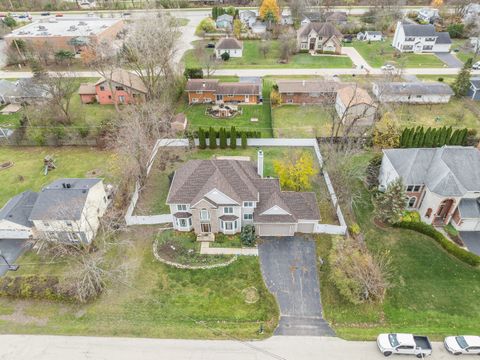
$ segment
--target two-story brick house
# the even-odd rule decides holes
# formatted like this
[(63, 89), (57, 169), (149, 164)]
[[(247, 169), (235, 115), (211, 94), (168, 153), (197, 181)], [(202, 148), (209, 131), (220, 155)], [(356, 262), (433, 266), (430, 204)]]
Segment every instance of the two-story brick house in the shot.
[(443, 52), (450, 52), (451, 42), (450, 36), (448, 32), (436, 32), (434, 25), (428, 24), (424, 25), (398, 22), (397, 25), (392, 43), (392, 46), (401, 52), (430, 53)]
[(100, 104), (130, 104), (144, 102), (146, 98), (147, 90), (139, 76), (130, 72), (121, 69), (117, 69), (110, 75), (108, 80), (102, 77), (95, 83), (83, 83), (81, 84), (78, 92), (82, 103), (86, 104), (96, 102)]
[(450, 146), (438, 148), (389, 149), (383, 151), (383, 156), (379, 179), (379, 190), (385, 190), (391, 182), (400, 177), (405, 185), (406, 195), (406, 208), (418, 211), (423, 222), (439, 226), (443, 226), (450, 223), (460, 231), (471, 231), (480, 230), (480, 150), (472, 147)]
[(340, 54), (342, 46), (341, 41), (343, 37), (342, 33), (330, 22), (311, 22), (303, 25), (297, 32), (297, 47), (298, 51), (317, 53), (325, 53)]
[(233, 234), (241, 232), (242, 227), (246, 225), (254, 225), (258, 236), (291, 236), (296, 232), (313, 233), (320, 219), (318, 205), (315, 194), (310, 192), (303, 192), (281, 191), (278, 179), (268, 178), (263, 178), (263, 153), (260, 149), (258, 156), (258, 164), (256, 169), (252, 162), (244, 158), (225, 158), (209, 160), (190, 160), (175, 172), (167, 199), (173, 219), (173, 227), (179, 231), (193, 231), (197, 234), (207, 234), (216, 233)]

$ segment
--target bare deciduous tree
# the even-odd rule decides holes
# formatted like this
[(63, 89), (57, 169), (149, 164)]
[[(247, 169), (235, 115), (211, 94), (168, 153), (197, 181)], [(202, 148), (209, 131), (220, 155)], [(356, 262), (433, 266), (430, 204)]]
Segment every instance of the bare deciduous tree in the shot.
[(168, 88), (165, 84), (170, 82), (175, 75), (174, 64), (175, 58), (178, 52), (178, 42), (179, 34), (177, 26), (171, 24), (170, 19), (165, 15), (160, 14), (156, 17), (146, 17), (135, 21), (133, 28), (126, 38), (123, 46), (122, 53), (125, 66), (135, 72), (141, 79), (147, 90), (147, 99), (155, 99), (160, 97), (164, 89)]
[(218, 67), (219, 62), (215, 55), (209, 52), (206, 47), (208, 43), (203, 41), (196, 45), (194, 52), (196, 59), (202, 68), (206, 73), (205, 75), (208, 77), (212, 76)]

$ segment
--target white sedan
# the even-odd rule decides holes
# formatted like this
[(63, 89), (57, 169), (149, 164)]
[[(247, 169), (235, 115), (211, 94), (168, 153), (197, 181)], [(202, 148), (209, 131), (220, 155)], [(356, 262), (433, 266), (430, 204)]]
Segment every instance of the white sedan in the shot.
[(445, 338), (444, 341), (445, 348), (451, 353), (455, 355), (467, 354), (476, 355), (480, 355), (480, 336), (451, 336)]
[(472, 69), (475, 70), (480, 70), (480, 61), (477, 62), (472, 65)]
[(393, 71), (395, 70), (395, 66), (394, 66), (391, 64), (385, 64), (387, 65), (383, 65), (381, 68), (381, 70), (386, 71)]

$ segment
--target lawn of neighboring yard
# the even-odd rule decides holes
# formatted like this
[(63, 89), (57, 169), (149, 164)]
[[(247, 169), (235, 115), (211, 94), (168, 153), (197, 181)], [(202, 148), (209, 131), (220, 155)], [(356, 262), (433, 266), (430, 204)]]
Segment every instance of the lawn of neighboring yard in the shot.
[[(108, 181), (115, 181), (116, 166), (112, 153), (94, 148), (78, 147), (0, 147), (0, 163), (8, 161), (13, 161), (15, 166), (0, 171), (0, 207), (4, 205), (10, 198), (17, 194), (26, 190), (39, 191), (42, 187), (59, 178), (66, 177), (77, 177), (96, 176), (104, 178)], [(46, 155), (51, 155), (55, 158), (57, 169), (53, 170), (45, 177), (43, 173), (43, 160)]]
[(367, 62), (370, 66), (378, 68), (382, 66), (386, 63), (396, 63), (408, 68), (431, 68), (444, 67), (444, 63), (433, 54), (424, 54), (404, 53), (398, 58), (394, 56), (395, 50), (391, 45), (391, 38), (387, 38), (385, 41), (373, 42), (369, 43), (367, 42), (354, 40), (351, 44), (345, 44), (345, 46), (353, 46)]
[(335, 110), (333, 106), (321, 105), (292, 105), (287, 104), (274, 107), (272, 111), (272, 121), (274, 136), (280, 138), (284, 137), (289, 138), (307, 138), (323, 136), (329, 136), (331, 129), (331, 117), (336, 115)]
[(480, 131), (480, 109), (477, 104), (473, 101), (465, 98), (461, 99), (452, 98), (452, 100), (447, 104), (419, 105), (403, 104), (405, 105), (396, 105), (388, 104), (387, 111), (392, 111), (400, 122), (399, 123), (401, 127), (425, 126), (426, 127), (433, 126), (431, 127), (451, 126), (455, 128), (462, 128), (466, 127), (470, 129), (476, 129)]
[(477, 61), (479, 59), (475, 59), (475, 55), (471, 48), (470, 41), (469, 39), (452, 39), (452, 47), (451, 45), (452, 52), (457, 58), (463, 62), (465, 62), (470, 58), (474, 58), (473, 62)]
[[(477, 297), (480, 292), (480, 270), (471, 267), (450, 256), (432, 239), (412, 231), (401, 229), (388, 228), (384, 230), (376, 227), (372, 222), (372, 207), (369, 194), (364, 190), (363, 194), (364, 204), (354, 210), (368, 246), (373, 253), (388, 252), (392, 261), (392, 273), (391, 282), (393, 286), (388, 292), (383, 305), (369, 304), (357, 306), (347, 303), (338, 293), (329, 278), (328, 254), (330, 246), (330, 237), (320, 235), (317, 250), (319, 255), (325, 262), (320, 271), (322, 302), (326, 318), (332, 323), (338, 336), (352, 340), (373, 340), (381, 332), (399, 332), (425, 334), (436, 340), (443, 340), (443, 336), (448, 335), (477, 333), (480, 319), (480, 304)], [(364, 167), (370, 156), (359, 156), (355, 164)]]
[[(279, 64), (280, 52), (279, 43), (276, 39), (271, 41), (271, 48), (269, 52), (265, 57), (260, 53), (259, 48), (260, 40), (247, 40), (242, 42), (244, 46), (243, 53), (243, 57), (239, 58), (231, 58), (225, 62), (221, 62), (219, 68), (350, 68), (354, 65), (348, 56), (332, 55), (327, 55), (311, 56), (310, 54), (300, 53), (293, 56), (288, 64)], [(184, 57), (184, 61), (187, 68), (194, 67), (199, 67), (194, 50), (188, 50)]]
[[(129, 276), (121, 281), (109, 284), (106, 290), (98, 300), (86, 305), (33, 300), (17, 301), (0, 297), (0, 333), (42, 334), (57, 335), (113, 336), (159, 338), (206, 338), (213, 339), (240, 338), (245, 339), (264, 338), (270, 336), (278, 321), (278, 309), (273, 296), (266, 290), (261, 274), (257, 257), (241, 257), (227, 267), (209, 270), (180, 270), (160, 263), (154, 259), (152, 252), (152, 241), (158, 228), (137, 227), (122, 235), (132, 239), (131, 244), (126, 251), (118, 254), (118, 258), (129, 270)], [(244, 289), (255, 288), (258, 295), (258, 302), (251, 304), (247, 303)], [(16, 275), (25, 275), (26, 264), (20, 268)], [(19, 264), (25, 263), (32, 258), (23, 257), (18, 260)], [(258, 330), (262, 324), (265, 333), (260, 335)]]
[(430, 81), (439, 81), (440, 78), (442, 78), (444, 82), (450, 85), (455, 81), (456, 77), (457, 76), (451, 75), (416, 75), (417, 78), (421, 80)]
[[(216, 156), (249, 156), (252, 161), (256, 161), (257, 149), (253, 147), (249, 147), (245, 149), (238, 148), (234, 150), (230, 149), (202, 150), (194, 150), (189, 152), (179, 151), (176, 154), (177, 158), (175, 162), (170, 162), (166, 169), (162, 171), (155, 164), (144, 188), (141, 193), (135, 212), (138, 215), (145, 215), (169, 213), (169, 208), (165, 203), (170, 185), (169, 176), (185, 161), (191, 159), (210, 159)], [(334, 224), (337, 221), (335, 212), (331, 205), (330, 198), (324, 181), (321, 176), (317, 176), (313, 182), (313, 187), (312, 191), (316, 192), (322, 219), (322, 223)], [(264, 176), (269, 176), (276, 177), (273, 165), (274, 160), (281, 160), (287, 158), (295, 151), (304, 151), (309, 152), (313, 155), (313, 150), (305, 148), (292, 149), (287, 147), (263, 147), (264, 157)]]

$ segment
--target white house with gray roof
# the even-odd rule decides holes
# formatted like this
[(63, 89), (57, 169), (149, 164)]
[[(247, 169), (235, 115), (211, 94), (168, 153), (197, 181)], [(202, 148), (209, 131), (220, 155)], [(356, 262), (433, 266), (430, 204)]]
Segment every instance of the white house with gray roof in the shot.
[(107, 208), (109, 201), (102, 179), (90, 178), (86, 179), (72, 178), (65, 178), (54, 181), (40, 191), (28, 219), (33, 223), (33, 225), (37, 236), (53, 240), (91, 243), (96, 234), (100, 224), (100, 219), (104, 214)]
[(473, 147), (449, 146), (438, 148), (384, 149), (379, 178), (379, 190), (385, 190), (389, 184), (398, 178), (402, 178), (407, 195), (406, 204), (407, 209), (419, 211), (422, 221), (437, 226), (443, 226), (450, 223), (460, 231), (471, 231), (480, 230), (480, 150)]
[(448, 32), (436, 32), (434, 25), (429, 24), (425, 25), (398, 22), (397, 25), (392, 43), (392, 46), (401, 52), (430, 53), (443, 53), (450, 52), (450, 49), (452, 41)]
[(448, 103), (454, 94), (453, 91), (449, 85), (441, 82), (425, 82), (420, 81), (416, 82), (375, 82), (372, 86), (372, 91), (380, 103), (398, 103), (421, 104), (427, 104)]
[(470, 80), (470, 86), (467, 95), (469, 97), (473, 100), (477, 100), (476, 101), (480, 100), (480, 78), (474, 78)]
[(29, 239), (33, 237), (33, 224), (30, 220), (29, 217), (35, 202), (37, 200), (38, 194), (30, 191), (25, 191), (9, 200), (0, 211), (0, 239)]
[(319, 209), (315, 194), (311, 192), (302, 192), (282, 191), (278, 179), (263, 177), (263, 153), (260, 149), (258, 153), (257, 168), (248, 158), (240, 157), (226, 157), (209, 160), (190, 160), (175, 172), (167, 199), (173, 219), (173, 227), (179, 231), (193, 231), (197, 234), (213, 234), (217, 233), (232, 234), (239, 233), (244, 225), (254, 225), (258, 236), (292, 236), (295, 232), (306, 233), (313, 233), (320, 219)]
[(230, 57), (243, 57), (243, 42), (236, 39), (232, 37), (225, 37), (227, 38), (222, 38), (216, 43), (215, 48), (215, 54), (218, 59), (221, 59), (222, 54), (225, 53), (229, 54)]

